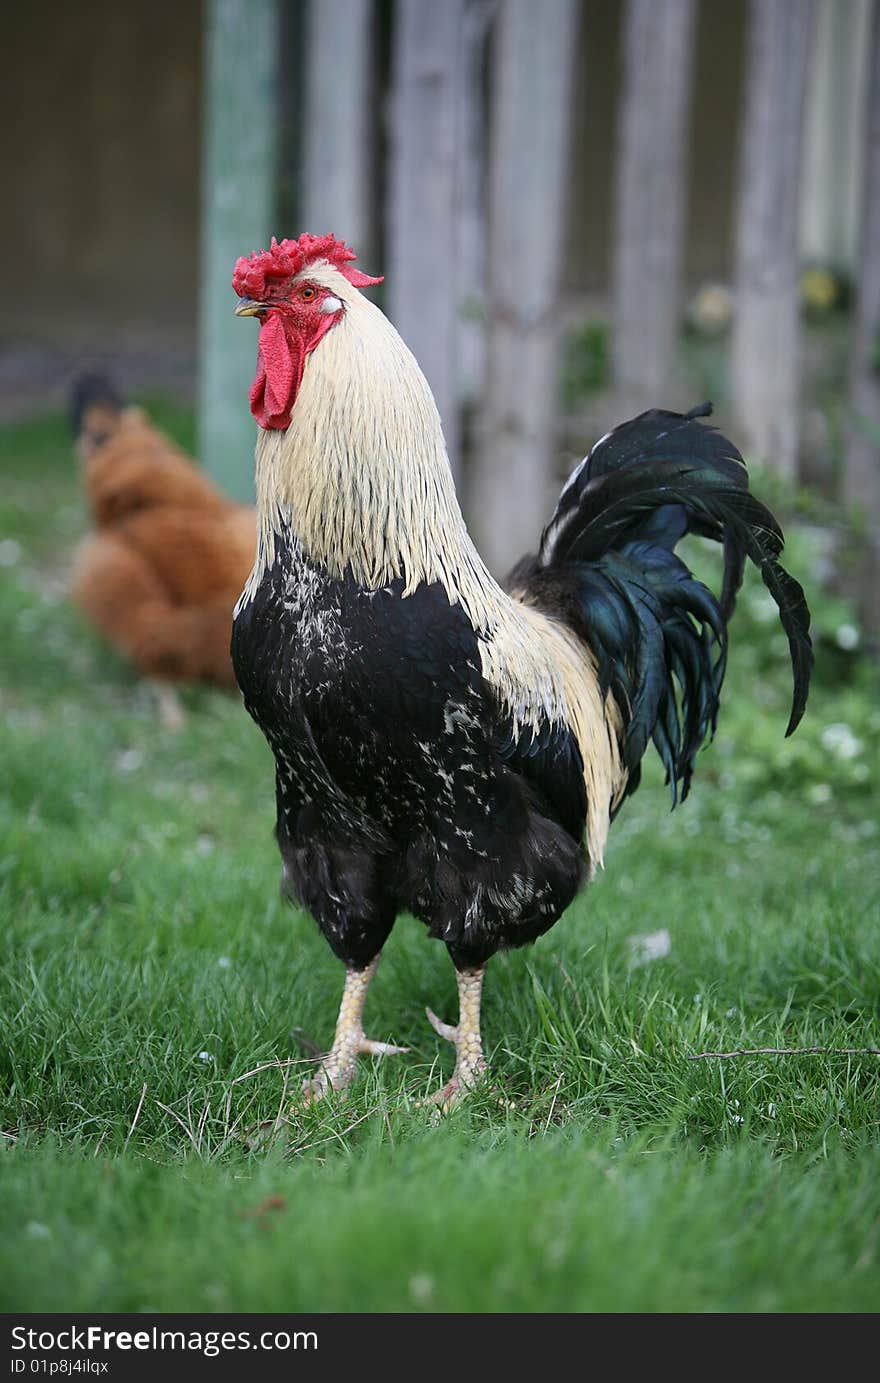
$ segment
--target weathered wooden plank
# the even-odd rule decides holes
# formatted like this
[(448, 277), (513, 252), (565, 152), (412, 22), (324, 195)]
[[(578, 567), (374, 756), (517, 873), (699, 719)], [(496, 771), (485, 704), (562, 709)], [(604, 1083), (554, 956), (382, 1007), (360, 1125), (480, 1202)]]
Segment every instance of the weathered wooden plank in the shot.
[(768, 461), (792, 478), (796, 475), (798, 451), (799, 363), (798, 238), (803, 137), (803, 114), (815, 8), (813, 0), (752, 0), (749, 25), (747, 87), (743, 123), (736, 234), (735, 313), (732, 347), (732, 394), (741, 443), (751, 457)]
[(573, 0), (555, 0), (550, 6), (528, 0), (503, 0), (496, 19), (492, 58), (493, 106), (492, 110), (488, 271), (488, 350), (486, 394), (478, 449), (468, 490), (468, 520), (489, 566), (498, 572), (535, 544), (558, 489), (553, 463), (555, 423), (559, 407), (557, 381), (560, 279), (569, 167), (570, 126), (579, 5)]
[(695, 0), (628, 0), (625, 10), (624, 69), (618, 125), (616, 195), (616, 229), (613, 259), (613, 378), (622, 409), (629, 411), (671, 402), (668, 393), (674, 374), (675, 349), (682, 306), (682, 275), (685, 246), (684, 219), (689, 136), (687, 127), (691, 93), (696, 11)]
[(205, 0), (201, 256), (199, 325), (200, 353), (198, 412), (198, 444), (201, 461), (229, 494), (248, 499), (253, 493), (254, 423), (249, 411), (247, 395), (256, 360), (256, 338), (252, 324), (233, 318), (235, 300), (230, 283), (236, 257), (266, 244), (274, 230), (279, 131), (278, 90), (280, 56), (278, 0)]
[(459, 414), (456, 372), (456, 335), (458, 308), (456, 253), (458, 142), (462, 84), (461, 49), (466, 0), (398, 0), (395, 10), (388, 221), (388, 305), (391, 318), (415, 354), (431, 386), (440, 412), (450, 458), (455, 469), (458, 454)]
[(861, 174), (858, 160), (848, 154), (858, 143), (866, 94), (867, 65), (865, 58), (870, 42), (871, 0), (818, 0), (815, 32), (806, 99), (803, 186), (800, 233), (802, 251), (806, 259), (852, 273), (858, 252)]
[(861, 613), (874, 640), (880, 638), (880, 175), (880, 5), (875, 5), (871, 31), (869, 92), (865, 128), (865, 155), (861, 173), (864, 192), (861, 233), (857, 271), (854, 331), (851, 349), (850, 410), (844, 473), (846, 502), (861, 515), (864, 526), (864, 543), (858, 576)]
[(369, 262), (376, 248), (373, 209), (376, 174), (374, 156), (378, 123), (374, 118), (377, 95), (375, 88), (374, 0), (311, 0), (307, 13), (306, 60), (303, 67), (306, 93), (303, 120), (304, 158), (300, 228), (319, 235), (330, 231), (353, 246), (366, 270), (377, 272)]
[(466, 0), (459, 61), (461, 66), (461, 85), (457, 127), (457, 221), (455, 267), (457, 275), (458, 320), (456, 338), (458, 404), (469, 410), (481, 400), (485, 385), (486, 347), (486, 276), (488, 260), (488, 198), (486, 186), (488, 167), (488, 103), (484, 77), (488, 37), (498, 0)]

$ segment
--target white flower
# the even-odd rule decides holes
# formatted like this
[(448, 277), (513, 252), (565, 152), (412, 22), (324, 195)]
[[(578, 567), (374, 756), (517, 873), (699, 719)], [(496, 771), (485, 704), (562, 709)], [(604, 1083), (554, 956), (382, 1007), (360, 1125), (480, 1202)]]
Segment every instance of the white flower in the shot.
[(848, 623), (844, 623), (838, 627), (835, 633), (835, 641), (840, 648), (846, 651), (851, 651), (858, 647), (860, 640), (859, 630), (853, 625)]
[(202, 1051), (198, 1053), (198, 1059), (204, 1063), (210, 1063), (213, 1059), (212, 1055), (207, 1051)]
[(821, 736), (821, 742), (823, 747), (841, 759), (848, 760), (855, 758), (862, 752), (863, 744), (855, 735), (850, 726), (845, 723), (833, 723), (824, 729)]
[(671, 950), (671, 939), (669, 931), (664, 928), (648, 934), (630, 936), (627, 940), (630, 951), (630, 963), (634, 968), (642, 966), (667, 956)]
[(814, 783), (807, 790), (806, 796), (808, 801), (814, 805), (822, 805), (831, 801), (832, 797), (832, 790), (830, 784), (820, 783)]
[(224, 955), (219, 957), (217, 963), (219, 968), (223, 969), (227, 969), (231, 967), (231, 959), (227, 956)]
[(418, 1302), (426, 1303), (434, 1296), (434, 1278), (426, 1273), (417, 1273), (410, 1278), (409, 1287), (411, 1296)]
[(778, 614), (776, 603), (768, 593), (758, 592), (749, 599), (749, 609), (756, 622), (763, 625), (775, 624)]

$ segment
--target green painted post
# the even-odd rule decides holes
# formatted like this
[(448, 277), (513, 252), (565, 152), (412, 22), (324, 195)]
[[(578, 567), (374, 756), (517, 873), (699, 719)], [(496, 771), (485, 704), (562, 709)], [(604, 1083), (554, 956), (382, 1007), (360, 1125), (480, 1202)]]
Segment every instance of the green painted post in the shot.
[(257, 336), (254, 320), (234, 318), (235, 298), (230, 283), (236, 257), (267, 245), (275, 226), (279, 141), (280, 0), (205, 0), (203, 129), (199, 338), (198, 440), (200, 461), (227, 493), (241, 500), (252, 500), (255, 424), (249, 411), (248, 392), (256, 361)]

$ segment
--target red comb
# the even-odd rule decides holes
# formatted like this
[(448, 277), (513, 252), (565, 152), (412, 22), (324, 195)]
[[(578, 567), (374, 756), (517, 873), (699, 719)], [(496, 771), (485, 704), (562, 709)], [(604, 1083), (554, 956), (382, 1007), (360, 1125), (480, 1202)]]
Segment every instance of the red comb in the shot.
[(237, 295), (259, 301), (264, 298), (270, 287), (299, 273), (308, 265), (317, 261), (326, 261), (338, 269), (353, 286), (360, 288), (381, 283), (382, 277), (372, 277), (350, 266), (356, 258), (355, 251), (330, 234), (319, 237), (305, 232), (297, 240), (287, 239), (278, 242), (273, 236), (269, 250), (264, 250), (239, 258), (235, 266), (232, 285)]

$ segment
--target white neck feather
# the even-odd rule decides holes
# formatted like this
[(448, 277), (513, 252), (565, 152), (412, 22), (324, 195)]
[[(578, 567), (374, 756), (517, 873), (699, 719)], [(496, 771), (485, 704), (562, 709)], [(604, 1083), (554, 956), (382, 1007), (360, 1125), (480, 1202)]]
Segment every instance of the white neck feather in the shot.
[(409, 593), (420, 581), (440, 579), (452, 593), (457, 584), (454, 573), (441, 570), (446, 562), (476, 562), (481, 580), (487, 575), (466, 534), (445, 449), (440, 420), (430, 389), (412, 354), (384, 315), (333, 269), (311, 271), (310, 277), (326, 283), (345, 304), (345, 314), (308, 357), (287, 432), (262, 431), (256, 451), (258, 504), (269, 547), (280, 520), (289, 525), (305, 552), (335, 577), (349, 567), (356, 581), (368, 589), (379, 588), (402, 576)]
[(276, 537), (286, 527), (306, 555), (338, 579), (348, 567), (357, 583), (371, 591), (402, 578), (406, 596), (422, 583), (440, 582), (452, 602), (462, 602), (480, 632), (494, 628), (511, 603), (488, 571), (467, 533), (448, 461), (439, 414), (427, 382), (411, 352), (382, 312), (329, 266), (309, 270), (309, 278), (325, 284), (345, 305), (345, 314), (308, 357), (288, 430), (260, 430), (256, 451), (256, 481), (260, 534), (258, 557), (246, 594), (253, 594), (265, 570), (274, 562)]

